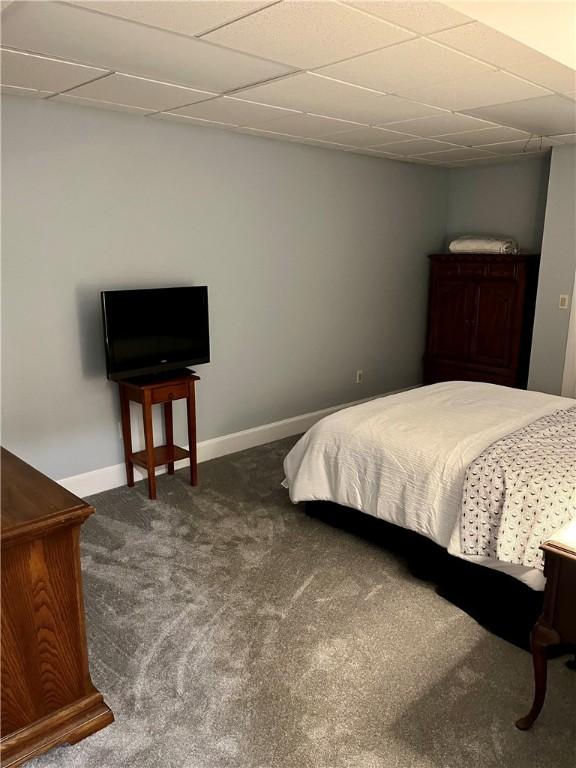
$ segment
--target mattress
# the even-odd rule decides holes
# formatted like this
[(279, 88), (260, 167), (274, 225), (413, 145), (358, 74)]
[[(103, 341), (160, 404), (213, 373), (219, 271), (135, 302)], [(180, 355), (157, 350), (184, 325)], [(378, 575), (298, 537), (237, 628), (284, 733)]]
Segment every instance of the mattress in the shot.
[(542, 571), (480, 555), (465, 555), (460, 548), (460, 519), (464, 479), (467, 466), (495, 441), (543, 416), (576, 405), (574, 399), (476, 382), (443, 382), (376, 399), (332, 414), (314, 425), (298, 442), (286, 457), (284, 464), (286, 482), (292, 502), (320, 500), (329, 501), (369, 514), (426, 536), (456, 556), (507, 573), (537, 590), (543, 589), (545, 583)]

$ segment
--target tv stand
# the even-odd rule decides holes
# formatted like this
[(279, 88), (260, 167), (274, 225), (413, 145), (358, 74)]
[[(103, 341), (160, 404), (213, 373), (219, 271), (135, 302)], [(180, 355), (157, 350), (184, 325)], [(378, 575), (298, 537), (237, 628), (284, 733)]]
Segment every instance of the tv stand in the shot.
[[(168, 474), (174, 474), (174, 463), (179, 460), (190, 459), (190, 484), (195, 487), (198, 483), (197, 472), (195, 398), (195, 383), (200, 377), (188, 369), (140, 377), (119, 382), (122, 427), (127, 483), (129, 487), (134, 487), (134, 464), (147, 471), (148, 479), (149, 499), (156, 499), (156, 467), (166, 465)], [(175, 446), (173, 440), (173, 421), (172, 402), (179, 399), (187, 399), (188, 449)], [(133, 452), (130, 413), (130, 401), (141, 403), (143, 410), (145, 448), (141, 451)], [(152, 406), (156, 404), (162, 404), (164, 412), (165, 444), (154, 447), (152, 412)]]

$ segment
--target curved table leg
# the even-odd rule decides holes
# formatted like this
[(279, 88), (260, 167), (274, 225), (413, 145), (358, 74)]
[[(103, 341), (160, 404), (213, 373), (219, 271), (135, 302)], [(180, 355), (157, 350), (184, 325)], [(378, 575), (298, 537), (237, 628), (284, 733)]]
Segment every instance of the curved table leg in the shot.
[(544, 624), (537, 622), (531, 633), (531, 646), (533, 662), (535, 689), (532, 707), (527, 715), (516, 722), (516, 727), (523, 731), (531, 727), (539, 715), (545, 700), (547, 679), (547, 647), (560, 643), (560, 639), (557, 632)]

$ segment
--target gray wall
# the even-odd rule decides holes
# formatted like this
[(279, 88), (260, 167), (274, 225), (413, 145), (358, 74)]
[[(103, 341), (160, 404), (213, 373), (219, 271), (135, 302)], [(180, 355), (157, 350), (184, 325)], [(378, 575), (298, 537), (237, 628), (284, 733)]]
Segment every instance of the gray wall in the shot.
[(576, 265), (576, 227), (575, 223), (576, 201), (576, 145), (553, 148), (544, 232), (530, 371), (529, 388), (560, 395), (568, 334), (570, 311), (559, 309), (558, 304), (560, 294), (572, 295)]
[(461, 234), (484, 234), (511, 235), (518, 240), (523, 251), (540, 252), (545, 212), (549, 167), (549, 159), (546, 155), (500, 163), (450, 169), (449, 185), (449, 211), (447, 225), (447, 238)]
[[(212, 363), (199, 368), (199, 439), (204, 439), (420, 382), (426, 310), (427, 253), (442, 247), (447, 211), (447, 171), (86, 108), (10, 97), (3, 99), (3, 444), (56, 479), (121, 462), (116, 386), (105, 380), (98, 292), (103, 289), (198, 284), (210, 286)], [(355, 369), (364, 368), (365, 384), (355, 385)]]

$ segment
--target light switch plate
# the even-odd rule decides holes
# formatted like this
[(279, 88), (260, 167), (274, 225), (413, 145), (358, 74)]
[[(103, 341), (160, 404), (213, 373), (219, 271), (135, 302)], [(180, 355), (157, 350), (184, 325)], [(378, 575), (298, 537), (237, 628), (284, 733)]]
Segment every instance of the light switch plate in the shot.
[(559, 309), (566, 309), (568, 308), (569, 296), (567, 295), (560, 295), (559, 298), (559, 303), (558, 305)]

